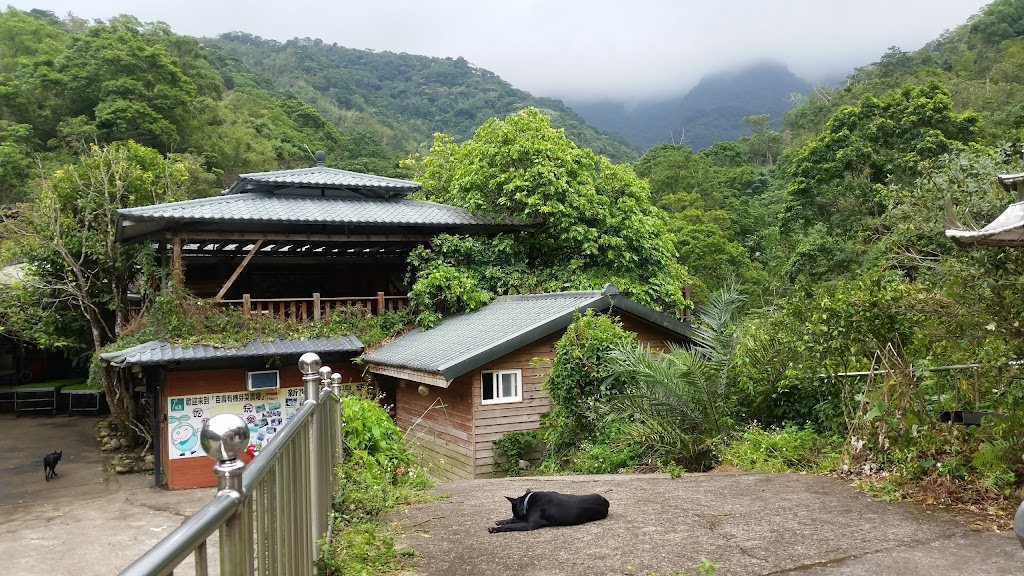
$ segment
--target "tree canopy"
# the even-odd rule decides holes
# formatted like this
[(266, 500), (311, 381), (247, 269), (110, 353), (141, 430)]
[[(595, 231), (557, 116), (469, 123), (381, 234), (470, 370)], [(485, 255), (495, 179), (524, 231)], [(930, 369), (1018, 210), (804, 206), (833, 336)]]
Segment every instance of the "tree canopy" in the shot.
[(504, 234), (492, 239), (450, 237), (433, 248), (420, 250), (415, 254), (416, 284), (411, 295), (426, 310), (435, 311), (434, 301), (475, 308), (497, 294), (601, 288), (607, 282), (615, 283), (623, 293), (641, 303), (670, 310), (684, 305), (681, 290), (688, 280), (685, 268), (676, 261), (674, 245), (663, 216), (651, 202), (648, 187), (629, 167), (613, 164), (568, 140), (562, 130), (554, 129), (540, 111), (530, 108), (501, 119), (486, 121), (471, 140), (459, 145), (446, 135), (438, 135), (428, 157), (423, 159), (424, 199), (497, 215), (515, 221), (533, 223), (534, 229), (524, 234)]

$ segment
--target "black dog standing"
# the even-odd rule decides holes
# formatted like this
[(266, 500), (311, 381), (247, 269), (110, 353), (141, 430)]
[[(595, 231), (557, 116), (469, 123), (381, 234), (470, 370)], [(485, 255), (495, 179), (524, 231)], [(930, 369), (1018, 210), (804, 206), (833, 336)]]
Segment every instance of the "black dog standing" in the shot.
[(555, 492), (535, 492), (527, 490), (526, 494), (517, 498), (506, 497), (512, 505), (513, 518), (496, 521), (494, 526), (487, 528), (490, 533), (510, 531), (528, 531), (547, 526), (562, 526), (575, 525), (606, 518), (609, 510), (609, 501), (599, 494), (581, 495), (572, 495)]
[(62, 449), (60, 452), (56, 451), (44, 456), (43, 462), (44, 468), (44, 476), (47, 483), (51, 477), (55, 477), (56, 475), (55, 467), (60, 460), (62, 455)]

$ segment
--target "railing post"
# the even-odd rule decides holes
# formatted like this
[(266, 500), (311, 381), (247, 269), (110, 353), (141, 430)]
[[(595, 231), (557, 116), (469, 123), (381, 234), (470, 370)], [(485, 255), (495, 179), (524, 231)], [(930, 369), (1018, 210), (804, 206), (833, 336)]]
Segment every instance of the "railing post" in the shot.
[(313, 312), (314, 320), (319, 322), (321, 319), (321, 297), (320, 293), (313, 293)]
[[(343, 459), (343, 429), (344, 423), (339, 402), (338, 408), (332, 418), (334, 418), (336, 423), (333, 441), (335, 442), (336, 449), (334, 454), (332, 454), (333, 462), (332, 470)], [(331, 376), (332, 387), (335, 394), (340, 400), (340, 388), (342, 377), (340, 374), (336, 373)]]
[(330, 378), (332, 391), (334, 392), (334, 394), (340, 398), (340, 387), (342, 376), (338, 373), (333, 373)]
[[(309, 530), (312, 543), (311, 560), (314, 564), (317, 557), (318, 523), (317, 519), (320, 508), (320, 484), (322, 480), (317, 472), (319, 448), (319, 442), (316, 427), (316, 415), (314, 410), (309, 423), (310, 467), (308, 472), (310, 476), (310, 500), (309, 505), (311, 510)], [(319, 372), (322, 366), (321, 360), (317, 354), (310, 352), (302, 355), (299, 360), (298, 366), (303, 375), (302, 379), (304, 384), (305, 403), (317, 403), (319, 396), (319, 385), (320, 379)]]
[(385, 296), (384, 292), (377, 292), (377, 314), (380, 315), (385, 312)]
[(243, 294), (242, 303), (242, 309), (244, 317), (249, 317), (251, 313), (251, 299), (250, 294)]
[(218, 480), (218, 494), (226, 493), (238, 500), (240, 505), (235, 512), (219, 530), (220, 548), (220, 575), (228, 576), (252, 574), (252, 551), (248, 549), (249, 538), (246, 531), (248, 512), (248, 503), (242, 492), (242, 476), (245, 465), (238, 457), (249, 444), (249, 429), (247, 424), (240, 416), (233, 414), (220, 414), (209, 419), (203, 426), (200, 436), (200, 441), (206, 454), (218, 461), (213, 468)]

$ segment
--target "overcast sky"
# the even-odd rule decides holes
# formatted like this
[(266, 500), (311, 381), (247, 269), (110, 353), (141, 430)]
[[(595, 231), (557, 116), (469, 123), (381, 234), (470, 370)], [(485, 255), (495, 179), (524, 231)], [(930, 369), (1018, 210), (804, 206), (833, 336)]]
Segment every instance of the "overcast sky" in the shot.
[(385, 0), (297, 2), (276, 0), (180, 0), (140, 2), (129, 0), (0, 0), (23, 10), (42, 8), (64, 17), (69, 11), (88, 20), (129, 13), (145, 22), (164, 21), (177, 33), (208, 37), (236, 30), (283, 41), (295, 37), (317, 37), (343, 46), (447, 57), (461, 57), (536, 95), (586, 100), (599, 99), (648, 100), (683, 93), (705, 74), (766, 58), (787, 63), (794, 72), (812, 81), (850, 71), (854, 67), (874, 61), (891, 45), (913, 50), (963, 22), (991, 0)]

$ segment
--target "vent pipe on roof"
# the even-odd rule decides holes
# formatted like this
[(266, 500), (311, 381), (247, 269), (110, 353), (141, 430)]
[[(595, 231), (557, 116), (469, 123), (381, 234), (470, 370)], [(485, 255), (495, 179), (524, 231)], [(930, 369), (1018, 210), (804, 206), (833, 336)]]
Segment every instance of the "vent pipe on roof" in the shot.
[(325, 165), (326, 155), (325, 151), (320, 150), (315, 153), (315, 158), (317, 167), (322, 167)]

